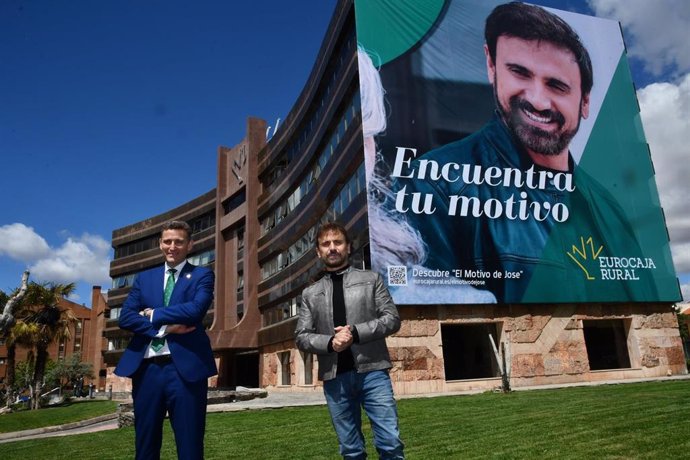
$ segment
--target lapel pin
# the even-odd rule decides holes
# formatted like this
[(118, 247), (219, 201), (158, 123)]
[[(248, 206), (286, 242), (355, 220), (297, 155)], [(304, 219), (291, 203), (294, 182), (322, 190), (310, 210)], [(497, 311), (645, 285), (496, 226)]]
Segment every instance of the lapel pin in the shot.
[(186, 273), (186, 278), (189, 279), (191, 279), (191, 275), (189, 272), (187, 275)]

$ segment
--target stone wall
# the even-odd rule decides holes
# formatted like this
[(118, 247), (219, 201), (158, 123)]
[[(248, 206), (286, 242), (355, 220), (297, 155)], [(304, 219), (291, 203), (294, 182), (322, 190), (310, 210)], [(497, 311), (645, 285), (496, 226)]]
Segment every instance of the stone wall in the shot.
[[(447, 381), (445, 375), (441, 331), (442, 324), (467, 324), (496, 323), (499, 341), (506, 346), (511, 378), (511, 387), (645, 378), (687, 374), (683, 349), (675, 313), (669, 304), (602, 305), (598, 304), (565, 304), (560, 305), (419, 306), (399, 308), (402, 321), (401, 329), (387, 340), (392, 361), (391, 378), (397, 394), (422, 394), (472, 390), (485, 391), (501, 387), (501, 376), (479, 379)], [(583, 320), (621, 320), (626, 331), (630, 368), (591, 371), (585, 343)], [(302, 375), (304, 371), (302, 358), (291, 340), (262, 349), (262, 386), (289, 391), (304, 389)], [(281, 368), (278, 352), (291, 351), (291, 386), (279, 385)], [(312, 387), (318, 386), (315, 361)]]
[[(311, 383), (306, 383), (305, 370), (305, 365), (302, 353), (295, 348), (294, 341), (291, 340), (264, 347), (261, 351), (261, 369), (260, 384), (262, 388), (284, 389), (306, 391), (312, 391), (320, 387), (321, 383), (318, 379), (318, 363), (316, 356), (312, 356), (313, 363), (311, 375)], [(282, 367), (280, 359), (280, 354), (290, 352), (290, 386), (282, 385)]]
[(107, 368), (106, 387), (106, 391), (112, 384), (112, 391), (115, 393), (131, 393), (132, 388), (131, 379), (125, 377), (121, 377), (114, 374), (115, 367), (113, 366)]
[[(445, 380), (440, 324), (497, 323), (500, 341), (507, 344), (512, 387), (652, 377), (687, 373), (682, 346), (675, 314), (669, 305), (650, 304), (616, 305), (570, 305), (467, 306), (400, 307), (403, 326), (400, 331), (388, 339), (394, 366), (391, 375), (397, 392), (405, 394), (493, 389), (501, 386), (500, 377), (449, 382)], [(627, 326), (628, 348), (631, 364), (630, 368), (605, 371), (590, 371), (583, 329), (583, 320), (597, 320), (620, 319)]]

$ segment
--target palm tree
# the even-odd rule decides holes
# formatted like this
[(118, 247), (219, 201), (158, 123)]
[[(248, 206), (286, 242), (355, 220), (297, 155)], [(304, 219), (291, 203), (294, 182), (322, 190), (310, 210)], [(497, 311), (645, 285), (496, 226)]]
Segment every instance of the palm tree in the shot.
[[(33, 361), (33, 350), (38, 333), (38, 330), (35, 324), (25, 322), (23, 318), (28, 313), (22, 309), (16, 313), (19, 317), (6, 335), (7, 359), (7, 364), (6, 387), (8, 391), (7, 406), (9, 407), (14, 398), (14, 393), (18, 388), (20, 391), (24, 384), (18, 385), (16, 381), (16, 349), (18, 346), (24, 348), (29, 349), (29, 353), (27, 357), (27, 361)], [(32, 396), (34, 391), (31, 391)]]
[(17, 342), (15, 332), (16, 324), (4, 335), (7, 354), (5, 384), (6, 396), (6, 406), (9, 407), (13, 400), (13, 388), (15, 385), (16, 350)]
[(76, 287), (74, 283), (65, 284), (47, 283), (41, 284), (30, 282), (26, 295), (22, 300), (22, 310), (17, 316), (17, 322), (13, 328), (14, 341), (19, 344), (36, 349), (35, 360), (35, 368), (32, 389), (32, 408), (36, 410), (39, 406), (40, 396), (43, 388), (45, 369), (48, 358), (48, 347), (54, 342), (70, 338), (70, 328), (78, 321), (70, 309), (60, 309), (59, 304), (61, 299), (66, 297), (73, 293)]
[(15, 382), (15, 358), (16, 346), (14, 342), (10, 340), (9, 333), (5, 342), (7, 351), (6, 372), (5, 380), (6, 402), (6, 407), (10, 406), (12, 402), (12, 388)]

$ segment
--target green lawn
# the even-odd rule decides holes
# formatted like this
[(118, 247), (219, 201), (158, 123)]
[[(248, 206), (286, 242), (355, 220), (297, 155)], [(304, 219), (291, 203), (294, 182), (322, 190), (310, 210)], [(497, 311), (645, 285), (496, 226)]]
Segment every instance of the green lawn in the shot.
[(62, 406), (45, 408), (37, 411), (30, 411), (28, 410), (0, 416), (0, 433), (4, 433), (64, 424), (96, 417), (107, 414), (115, 413), (117, 410), (117, 403), (113, 401), (97, 401), (88, 400), (84, 401), (76, 401)]
[[(687, 458), (690, 454), (690, 438), (683, 428), (690, 409), (690, 380), (514, 392), (509, 394), (484, 393), (479, 395), (408, 399), (399, 401), (401, 431), (408, 459), (426, 459), (489, 458), (512, 459), (558, 458), (663, 459)], [(210, 459), (296, 459), (337, 458), (337, 444), (325, 406), (208, 414), (206, 457)], [(49, 459), (73, 458), (130, 459), (134, 456), (132, 428), (89, 434), (0, 444), (1, 459), (25, 459), (29, 451), (32, 458)], [(172, 434), (167, 423), (162, 458), (175, 459)], [(369, 451), (370, 458), (378, 458), (372, 446)], [(367, 426), (367, 442), (371, 447), (371, 437)]]

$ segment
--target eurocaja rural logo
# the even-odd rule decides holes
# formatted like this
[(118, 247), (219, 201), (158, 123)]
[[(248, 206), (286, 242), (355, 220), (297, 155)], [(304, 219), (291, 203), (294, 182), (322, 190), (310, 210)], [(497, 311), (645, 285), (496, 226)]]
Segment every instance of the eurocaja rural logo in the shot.
[(656, 269), (654, 259), (647, 257), (628, 257), (617, 255), (607, 255), (605, 246), (597, 243), (592, 236), (586, 237), (581, 236), (578, 244), (573, 244), (567, 255), (580, 269), (587, 280), (616, 281), (622, 280), (631, 281), (638, 281), (643, 271)]

